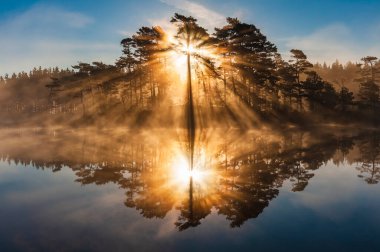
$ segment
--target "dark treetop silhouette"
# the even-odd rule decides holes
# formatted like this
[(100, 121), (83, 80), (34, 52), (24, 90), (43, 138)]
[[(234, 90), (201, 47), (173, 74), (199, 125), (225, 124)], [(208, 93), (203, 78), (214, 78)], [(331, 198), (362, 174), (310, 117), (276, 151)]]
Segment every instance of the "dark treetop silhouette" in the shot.
[[(282, 59), (274, 44), (269, 41), (256, 26), (244, 23), (235, 18), (227, 18), (227, 24), (211, 34), (199, 25), (196, 18), (175, 14), (171, 21), (177, 30), (174, 35), (158, 27), (142, 27), (132, 37), (121, 40), (123, 54), (114, 65), (107, 65), (100, 62), (82, 63), (72, 66), (74, 70), (44, 69), (35, 69), (28, 74), (23, 72), (0, 78), (2, 124), (9, 125), (52, 125), (118, 125), (126, 123), (130, 126), (178, 126), (190, 128), (209, 127), (217, 125), (233, 126), (243, 128), (265, 124), (273, 124), (314, 125), (320, 122), (378, 123), (377, 113), (379, 108), (379, 60), (372, 56), (364, 57), (361, 64), (348, 63), (345, 69), (338, 61), (331, 66), (317, 64), (313, 66), (308, 62), (307, 57), (301, 50), (291, 49), (292, 60), (286, 61)], [(190, 139), (192, 134), (193, 130), (189, 130)], [(353, 92), (349, 91), (348, 87), (352, 87)]]

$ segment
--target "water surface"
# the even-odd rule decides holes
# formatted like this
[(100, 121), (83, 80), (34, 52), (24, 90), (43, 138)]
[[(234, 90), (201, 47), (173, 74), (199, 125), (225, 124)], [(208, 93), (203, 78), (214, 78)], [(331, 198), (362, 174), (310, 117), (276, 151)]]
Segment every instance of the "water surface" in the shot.
[(127, 251), (180, 251), (207, 250), (234, 251), (238, 250), (275, 251), (378, 251), (380, 232), (380, 184), (380, 133), (368, 132), (354, 134), (289, 131), (285, 132), (220, 130), (198, 132), (195, 142), (193, 171), (189, 170), (186, 136), (181, 130), (169, 130), (134, 131), (119, 129), (91, 130), (45, 129), (1, 130), (0, 160), (0, 216), (2, 223), (0, 230), (0, 251), (43, 251), (50, 250), (73, 251)]

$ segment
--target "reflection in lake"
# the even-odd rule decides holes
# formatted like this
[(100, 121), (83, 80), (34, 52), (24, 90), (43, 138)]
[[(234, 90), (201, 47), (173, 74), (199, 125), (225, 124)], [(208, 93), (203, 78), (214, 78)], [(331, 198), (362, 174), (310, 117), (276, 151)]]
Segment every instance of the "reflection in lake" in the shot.
[(116, 185), (123, 193), (123, 199), (118, 199), (119, 204), (136, 211), (146, 219), (158, 219), (171, 218), (170, 223), (179, 231), (187, 230), (192, 227), (201, 226), (208, 216), (217, 215), (223, 217), (230, 227), (242, 227), (250, 219), (258, 218), (268, 207), (284, 188), (289, 188), (289, 192), (300, 193), (312, 183), (318, 169), (327, 165), (331, 160), (337, 167), (354, 165), (352, 170), (361, 184), (379, 189), (377, 184), (380, 179), (380, 134), (375, 132), (353, 135), (311, 134), (307, 132), (289, 132), (275, 133), (268, 131), (251, 131), (247, 133), (231, 130), (227, 132), (217, 130), (197, 133), (194, 152), (194, 170), (189, 169), (186, 138), (182, 131), (168, 131), (162, 130), (133, 132), (125, 130), (30, 130), (3, 130), (1, 134), (2, 143), (0, 147), (0, 153), (3, 163), (7, 162), (58, 173), (67, 167), (75, 173), (75, 182), (84, 185)]

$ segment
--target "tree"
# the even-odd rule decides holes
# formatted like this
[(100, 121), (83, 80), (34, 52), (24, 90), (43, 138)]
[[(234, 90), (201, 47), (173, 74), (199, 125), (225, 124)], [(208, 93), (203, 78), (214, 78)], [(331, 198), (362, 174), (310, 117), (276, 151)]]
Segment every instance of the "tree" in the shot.
[[(315, 102), (322, 106), (329, 109), (334, 109), (338, 102), (339, 97), (336, 91), (333, 86), (329, 83), (325, 81), (314, 71), (304, 72), (307, 76), (306, 80), (300, 83), (303, 89), (303, 95), (309, 100), (310, 110), (315, 110)], [(343, 98), (345, 102), (350, 97), (349, 94), (343, 94)], [(351, 102), (353, 97), (351, 92)]]
[(374, 82), (378, 80), (378, 78), (377, 74), (379, 74), (380, 72), (380, 68), (379, 70), (376, 66), (377, 57), (372, 56), (368, 56), (361, 59), (364, 62), (365, 66), (362, 70), (362, 76), (368, 80), (370, 79), (370, 80), (374, 81)]
[(134, 40), (131, 38), (126, 38), (122, 40), (120, 44), (121, 44), (123, 48), (122, 53), (123, 51), (123, 56), (120, 57), (116, 62), (116, 66), (121, 69), (123, 69), (128, 73), (132, 72), (134, 70), (135, 66), (137, 63), (137, 61), (134, 56), (134, 49), (136, 48), (136, 44)]
[(379, 102), (379, 87), (376, 83), (371, 80), (369, 80), (360, 83), (360, 87), (358, 96), (359, 96), (361, 103), (362, 106), (371, 108), (373, 112), (374, 111), (375, 111), (378, 106)]
[(188, 134), (189, 148), (190, 158), (189, 156), (190, 169), (193, 170), (193, 158), (195, 135), (195, 119), (193, 99), (193, 92), (191, 72), (192, 72), (191, 65), (191, 57), (196, 54), (191, 53), (193, 50), (207, 43), (209, 36), (206, 30), (198, 25), (196, 19), (190, 16), (188, 17), (175, 13), (174, 17), (170, 21), (177, 26), (177, 32), (176, 37), (179, 41), (179, 46), (183, 48), (184, 47), (187, 58), (187, 107), (186, 114)]
[(357, 80), (360, 84), (359, 93), (358, 95), (360, 99), (362, 107), (370, 107), (372, 111), (375, 111), (378, 106), (379, 106), (380, 90), (378, 83), (379, 80), (378, 75), (380, 71), (376, 65), (377, 58), (372, 56), (368, 56), (361, 59), (364, 63), (360, 69), (361, 77)]
[(295, 71), (293, 67), (287, 62), (283, 60), (279, 60), (277, 64), (277, 73), (276, 73), (279, 79), (279, 88), (283, 96), (284, 103), (286, 104), (286, 101), (288, 101), (287, 104), (288, 107), (292, 108), (292, 102), (293, 98), (295, 95), (294, 85), (296, 82)]
[(237, 18), (227, 18), (227, 23), (224, 27), (215, 29), (215, 36), (218, 42), (218, 46), (222, 57), (221, 61), (227, 72), (230, 76), (231, 84), (230, 86), (234, 94), (236, 95), (248, 105), (259, 111), (265, 105), (264, 101), (268, 99), (268, 95), (274, 91), (275, 85), (277, 78), (275, 74), (276, 68), (275, 59), (277, 55), (277, 47), (267, 39), (255, 25), (240, 22)]
[(348, 88), (344, 87), (342, 87), (340, 92), (339, 95), (339, 102), (341, 107), (341, 111), (345, 112), (347, 110), (347, 106), (352, 105), (353, 103), (354, 97), (353, 92), (350, 92)]
[(305, 94), (304, 94), (307, 99), (308, 99), (309, 103), (309, 107), (311, 111), (315, 111), (316, 109), (316, 103), (320, 103), (321, 101), (321, 93), (324, 86), (324, 83), (321, 77), (314, 71), (309, 71), (311, 72), (307, 72), (307, 77), (305, 81), (302, 84)]
[(307, 59), (307, 57), (303, 52), (302, 50), (295, 49), (291, 49), (293, 50), (290, 50), (291, 54), (291, 56), (293, 59), (289, 61), (289, 62), (293, 63), (291, 65), (293, 69), (294, 75), (296, 82), (294, 86), (294, 87), (296, 91), (296, 95), (298, 107), (299, 110), (302, 110), (302, 106), (303, 88), (301, 84), (300, 78), (303, 73), (309, 68), (313, 66)]

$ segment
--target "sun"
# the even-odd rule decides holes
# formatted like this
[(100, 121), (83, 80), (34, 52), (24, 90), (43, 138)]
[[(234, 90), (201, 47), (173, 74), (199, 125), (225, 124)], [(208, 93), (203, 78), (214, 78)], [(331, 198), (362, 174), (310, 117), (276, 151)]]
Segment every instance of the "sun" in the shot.
[(196, 53), (197, 50), (196, 49), (191, 43), (189, 46), (184, 45), (182, 49), (182, 51), (186, 53), (187, 54), (191, 54)]
[[(198, 50), (191, 43), (189, 46), (178, 44), (174, 47), (177, 49), (171, 51), (169, 55), (169, 58), (173, 65), (173, 67), (178, 74), (182, 83), (186, 83), (185, 82), (187, 78), (187, 57), (188, 55), (192, 55), (198, 53)], [(193, 56), (191, 62), (192, 65), (197, 64), (197, 59)]]
[(181, 81), (181, 83), (185, 83), (185, 82), (187, 75), (187, 59), (185, 54), (176, 52), (177, 51), (172, 51), (169, 56), (169, 59), (172, 64), (172, 67), (178, 75)]
[(204, 70), (208, 67), (204, 65), (211, 61), (216, 65), (220, 65), (220, 59), (218, 50), (215, 46), (207, 45), (206, 40), (202, 38), (194, 39), (188, 41), (182, 38), (178, 38), (173, 31), (167, 30), (165, 36), (163, 40), (164, 47), (168, 49), (164, 53), (171, 65), (173, 70), (178, 74), (182, 82), (185, 82), (187, 78), (188, 62), (188, 56), (190, 56), (190, 60), (191, 64), (190, 69), (193, 69), (196, 65), (200, 69)]

